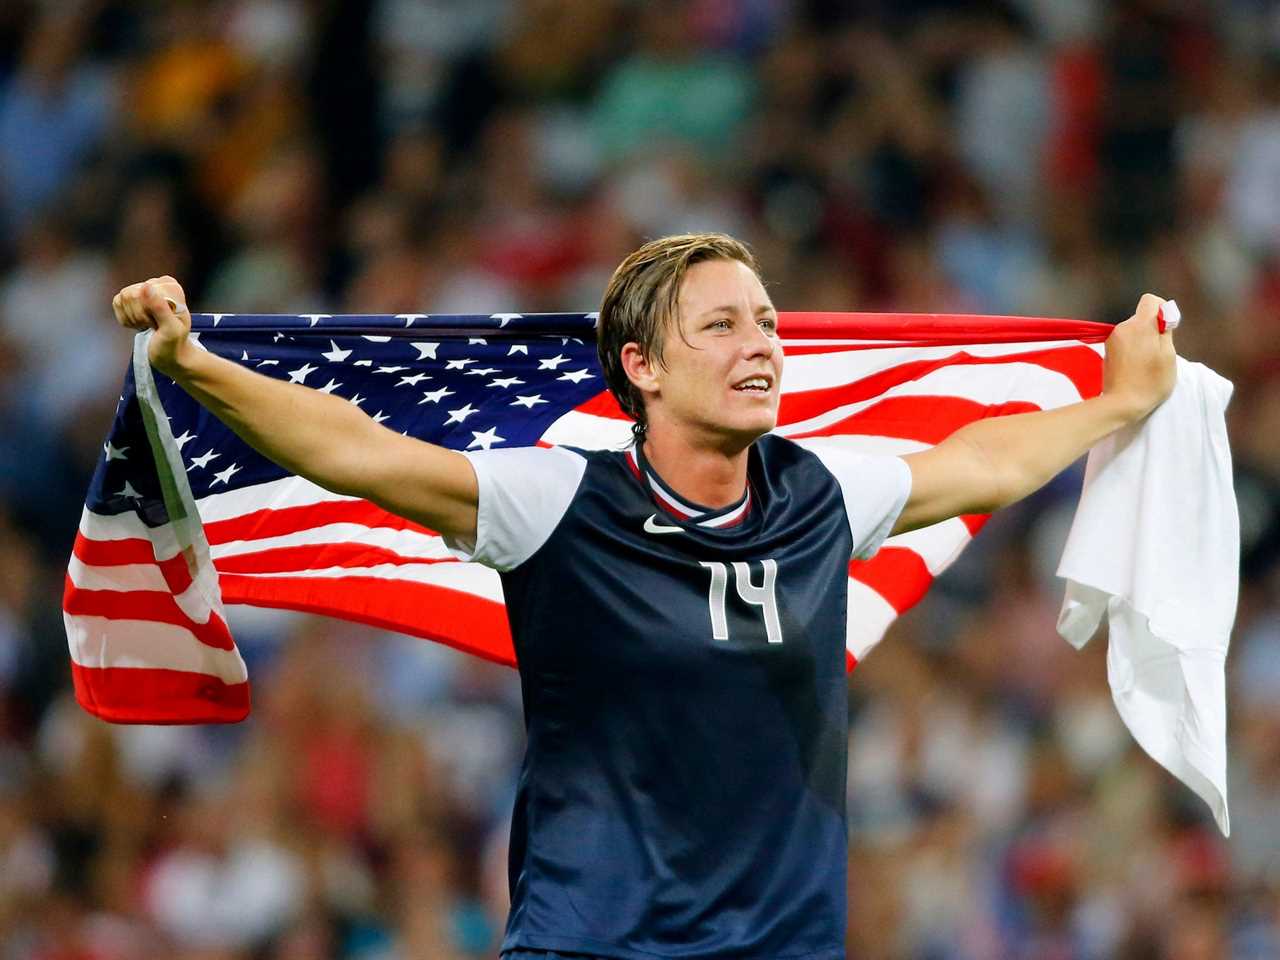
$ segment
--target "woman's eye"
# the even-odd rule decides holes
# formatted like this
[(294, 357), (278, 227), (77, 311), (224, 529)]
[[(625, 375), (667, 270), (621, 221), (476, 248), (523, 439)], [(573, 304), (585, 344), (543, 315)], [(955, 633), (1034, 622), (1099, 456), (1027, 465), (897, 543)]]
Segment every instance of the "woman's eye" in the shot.
[(768, 332), (772, 333), (776, 331), (777, 327), (777, 320), (774, 318), (764, 318), (759, 321), (759, 325)]
[(729, 321), (726, 319), (721, 319), (713, 322), (711, 326), (714, 329), (718, 329), (725, 330), (729, 329), (730, 325)]

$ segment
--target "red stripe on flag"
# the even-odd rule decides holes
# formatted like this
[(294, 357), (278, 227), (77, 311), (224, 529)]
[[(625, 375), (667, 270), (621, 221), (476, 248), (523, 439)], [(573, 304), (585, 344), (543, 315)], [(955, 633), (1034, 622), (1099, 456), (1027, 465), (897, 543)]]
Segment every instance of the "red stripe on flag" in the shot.
[(1045, 350), (991, 357), (976, 357), (964, 351), (943, 358), (906, 362), (849, 383), (822, 389), (784, 393), (780, 401), (778, 422), (782, 425), (803, 421), (840, 406), (872, 399), (901, 384), (919, 379), (940, 369), (953, 366), (991, 365), (1015, 362), (1029, 362), (1067, 376), (1082, 396), (1095, 396), (1101, 389), (1101, 358), (1089, 348), (1081, 347), (1076, 349)]
[(176, 595), (184, 592), (191, 586), (192, 578), (185, 555), (181, 553), (157, 564), (166, 583), (172, 594)]
[(984, 527), (990, 518), (991, 514), (967, 514), (959, 517), (969, 530), (971, 536), (976, 536), (979, 531)]
[(779, 335), (784, 339), (809, 339), (901, 341), (917, 346), (990, 343), (1007, 343), (1079, 340), (1088, 343), (1104, 342), (1114, 329), (1111, 325), (1097, 322), (1052, 318), (988, 315), (893, 313), (782, 312), (779, 316)]
[(78, 702), (92, 714), (110, 722), (160, 724), (227, 723), (242, 721), (250, 712), (250, 693), (248, 681), (230, 685), (215, 677), (195, 672), (150, 668), (100, 668), (83, 666), (72, 661), (72, 677)]
[(166, 623), (188, 629), (199, 642), (215, 648), (227, 650), (234, 649), (234, 643), (227, 625), (215, 611), (211, 611), (209, 622), (201, 623), (190, 618), (178, 605), (171, 594), (155, 591), (135, 590), (131, 591), (91, 590), (78, 588), (67, 575), (64, 586), (63, 609), (66, 613), (90, 616), (98, 616), (114, 620), (142, 620)]
[(73, 554), (87, 566), (108, 567), (126, 565), (148, 565), (157, 566), (172, 594), (180, 594), (190, 587), (192, 578), (186, 558), (183, 554), (178, 554), (164, 561), (156, 561), (152, 542), (138, 538), (131, 538), (119, 540), (96, 541), (85, 537), (82, 533), (77, 533), (73, 548)]
[(630, 420), (633, 419), (622, 411), (616, 400), (610, 392), (606, 391), (597, 395), (574, 408), (578, 412), (611, 419)]
[(267, 508), (222, 520), (205, 523), (204, 528), (208, 542), (212, 545), (242, 540), (248, 540), (285, 535), (332, 523), (353, 523), (371, 527), (411, 530), (433, 536), (435, 532), (364, 500), (344, 500), (340, 501), (327, 501), (291, 507)]
[(224, 602), (290, 609), (335, 616), (444, 643), (460, 650), (512, 667), (516, 663), (505, 607), (498, 603), (447, 587), (358, 576), (337, 578), (317, 577), (255, 577), (228, 573), (219, 576)]
[(1040, 410), (1037, 405), (1022, 400), (988, 405), (964, 398), (941, 396), (909, 396), (888, 398), (846, 418), (815, 430), (789, 435), (793, 440), (811, 437), (841, 435), (872, 435), (914, 440), (935, 445), (966, 424), (984, 418)]
[(109, 566), (131, 564), (151, 564), (156, 562), (151, 541), (140, 538), (133, 538), (101, 541), (88, 538), (78, 531), (73, 546), (73, 554), (84, 563), (91, 566)]
[[(1085, 347), (1037, 351), (1018, 355), (1004, 356), (1004, 360), (1016, 359), (1056, 371), (1071, 380), (1083, 400), (1100, 394), (1102, 387), (1103, 359), (1093, 350)], [(996, 362), (997, 358), (981, 358), (982, 363)]]
[(916, 604), (932, 584), (933, 578), (924, 561), (915, 551), (902, 547), (884, 546), (869, 560), (852, 560), (849, 564), (849, 576), (871, 587), (901, 614)]
[(217, 558), (214, 563), (219, 573), (255, 574), (288, 572), (331, 567), (361, 567), (382, 564), (432, 564), (442, 562), (457, 562), (452, 557), (430, 558), (408, 557), (383, 547), (353, 543), (325, 543), (281, 547)]

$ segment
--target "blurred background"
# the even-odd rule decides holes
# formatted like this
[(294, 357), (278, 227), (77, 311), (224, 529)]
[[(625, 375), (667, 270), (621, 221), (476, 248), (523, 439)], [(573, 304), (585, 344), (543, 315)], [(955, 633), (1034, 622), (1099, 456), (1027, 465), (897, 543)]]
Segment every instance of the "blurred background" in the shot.
[(230, 728), (108, 727), (72, 702), (59, 604), (66, 559), (124, 370), (130, 341), (111, 321), (110, 296), (122, 285), (166, 272), (180, 278), (196, 311), (467, 312), (594, 310), (612, 266), (648, 236), (723, 229), (753, 243), (780, 309), (1022, 313), (1121, 321), (1146, 289), (1180, 301), (1179, 349), (1235, 381), (1230, 417), (1243, 533), (1241, 603), (1229, 666), (1232, 838), (1220, 838), (1202, 805), (1132, 744), (1108, 697), (1103, 639), (1077, 655), (1053, 631), (1062, 588), (1052, 575), (1080, 484), (1079, 468), (992, 522), (962, 560), (851, 677), (849, 950), (851, 958), (1280, 958), (1280, 7), (1268, 0), (1015, 0), (1002, 5), (915, 0), (190, 0), (174, 3), (6, 0), (0, 4), (0, 960), (466, 960), (494, 955), (506, 913), (505, 841), (523, 730), (515, 674), (410, 638), (299, 616), (234, 607), (231, 619), (254, 678), (253, 718)]

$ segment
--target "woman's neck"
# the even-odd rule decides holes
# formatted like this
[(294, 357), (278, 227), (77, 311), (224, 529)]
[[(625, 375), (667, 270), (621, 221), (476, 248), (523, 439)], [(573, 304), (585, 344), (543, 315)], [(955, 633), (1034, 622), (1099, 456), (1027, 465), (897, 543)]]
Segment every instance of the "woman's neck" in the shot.
[(672, 433), (664, 433), (657, 436), (645, 436), (642, 449), (645, 459), (672, 491), (688, 501), (714, 509), (732, 505), (741, 499), (746, 489), (750, 445), (734, 452), (693, 444)]

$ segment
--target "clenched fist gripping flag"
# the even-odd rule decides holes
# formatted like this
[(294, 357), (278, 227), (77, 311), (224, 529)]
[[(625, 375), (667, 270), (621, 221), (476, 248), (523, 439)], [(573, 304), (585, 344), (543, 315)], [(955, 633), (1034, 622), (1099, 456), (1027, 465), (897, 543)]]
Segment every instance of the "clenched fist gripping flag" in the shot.
[[(425, 637), (505, 664), (515, 662), (497, 573), (451, 557), (438, 534), (359, 499), (333, 494), (263, 458), (147, 362), (146, 334), (139, 334), (116, 416), (88, 495), (65, 581), (64, 610), (77, 698), (88, 711), (115, 722), (181, 723), (238, 721), (250, 710), (247, 672), (225, 620), (225, 604), (241, 603), (322, 613)], [(594, 315), (396, 316), (206, 316), (193, 316), (193, 335), (204, 348), (262, 373), (346, 398), (388, 428), (463, 451), (532, 444), (621, 448), (629, 440), (629, 423), (606, 391), (595, 357)], [(778, 433), (805, 444), (837, 444), (888, 455), (921, 450), (977, 418), (1062, 406), (1099, 393), (1107, 325), (1077, 321), (969, 316), (783, 313), (779, 327), (786, 354)], [(850, 563), (847, 650), (850, 667), (874, 646), (896, 616), (912, 606), (980, 529), (986, 517), (969, 515), (893, 538), (870, 560)]]

